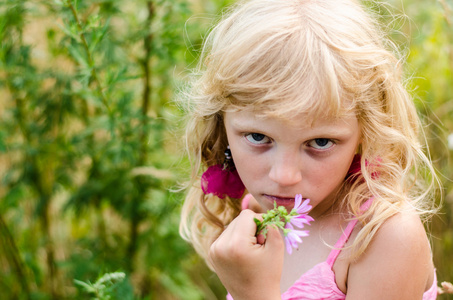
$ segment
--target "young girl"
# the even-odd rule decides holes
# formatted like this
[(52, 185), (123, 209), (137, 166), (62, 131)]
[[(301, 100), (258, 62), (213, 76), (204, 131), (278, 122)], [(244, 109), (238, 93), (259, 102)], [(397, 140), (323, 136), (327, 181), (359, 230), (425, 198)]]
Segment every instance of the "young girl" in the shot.
[[(207, 37), (203, 50), (199, 73), (187, 96), (190, 119), (186, 134), (188, 150), (193, 161), (192, 180), (182, 212), (181, 232), (217, 274), (229, 293), (228, 299), (436, 299), (436, 278), (429, 242), (420, 217), (433, 213), (432, 200), (436, 176), (418, 138), (419, 122), (413, 103), (402, 83), (400, 61), (396, 58), (375, 21), (360, 4), (353, 0), (252, 0), (239, 3), (229, 11)], [(282, 235), (277, 229), (270, 228), (265, 240), (256, 236), (257, 226), (253, 220), (277, 204), (292, 210), (297, 193), (310, 200), (312, 208), (309, 214), (315, 221), (308, 227), (310, 234), (291, 255), (286, 253)]]

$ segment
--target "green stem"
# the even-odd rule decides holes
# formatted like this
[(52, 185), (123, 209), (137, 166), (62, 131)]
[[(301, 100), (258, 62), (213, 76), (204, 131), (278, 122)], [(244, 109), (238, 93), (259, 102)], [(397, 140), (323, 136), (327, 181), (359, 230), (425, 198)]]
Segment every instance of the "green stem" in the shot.
[(154, 6), (152, 1), (147, 1), (148, 16), (147, 21), (145, 26), (150, 32), (145, 36), (144, 41), (145, 54), (142, 65), (144, 73), (143, 81), (144, 85), (141, 116), (142, 118), (141, 130), (140, 143), (141, 147), (140, 152), (140, 156), (138, 164), (142, 165), (146, 162), (147, 152), (147, 143), (148, 129), (147, 131), (148, 120), (147, 116), (150, 102), (152, 89), (151, 82), (152, 74), (151, 69), (150, 62), (152, 54), (152, 45), (153, 37), (151, 31), (152, 20), (154, 16)]
[(100, 81), (97, 73), (92, 55), (87, 41), (85, 37), (83, 27), (77, 11), (71, 0), (67, 0), (66, 4), (71, 11), (74, 18), (75, 19), (82, 45), (86, 53), (89, 65), (91, 69), (91, 75), (97, 86), (100, 97), (103, 104), (107, 110), (110, 116), (111, 114), (111, 110), (108, 104), (107, 98), (105, 94)]
[(25, 295), (26, 299), (31, 299), (30, 289), (27, 281), (26, 270), (23, 262), (20, 256), (20, 253), (12, 235), (9, 229), (2, 216), (0, 214), (0, 232), (2, 237), (1, 239), (4, 248), (8, 257), (8, 261), (12, 263), (13, 268), (16, 274), (17, 279), (20, 284), (22, 288), (22, 291)]
[[(144, 38), (144, 42), (145, 54), (142, 63), (144, 74), (144, 86), (142, 102), (141, 118), (141, 130), (139, 139), (140, 145), (138, 164), (140, 167), (146, 163), (148, 151), (148, 116), (147, 118), (152, 89), (151, 82), (152, 74), (151, 69), (152, 45), (153, 37), (150, 31)], [(130, 241), (127, 256), (130, 261), (128, 265), (132, 273), (134, 266), (134, 260), (138, 245), (138, 237), (139, 235), (138, 228), (142, 220), (142, 217), (140, 213), (140, 204), (146, 191), (146, 184), (139, 176), (135, 178), (134, 182), (136, 186), (137, 193), (133, 196), (130, 214)], [(148, 30), (150, 30), (154, 13), (154, 5), (152, 1), (147, 1), (148, 17), (145, 25)]]

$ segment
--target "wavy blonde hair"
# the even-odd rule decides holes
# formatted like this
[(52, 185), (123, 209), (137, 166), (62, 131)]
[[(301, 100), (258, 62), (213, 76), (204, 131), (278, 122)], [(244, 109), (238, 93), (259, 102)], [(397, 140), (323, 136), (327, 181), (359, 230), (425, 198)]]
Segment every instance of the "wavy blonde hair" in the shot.
[[(352, 112), (357, 116), (361, 130), (361, 170), (358, 180), (345, 182), (339, 198), (349, 213), (361, 220), (363, 226), (352, 246), (356, 257), (364, 251), (383, 222), (398, 212), (407, 208), (407, 203), (423, 216), (433, 212), (432, 199), (438, 181), (433, 168), (419, 140), (419, 120), (413, 102), (403, 84), (400, 60), (396, 56), (396, 47), (388, 41), (376, 20), (358, 2), (351, 0), (253, 0), (238, 3), (230, 9), (210, 32), (205, 41), (200, 61), (189, 90), (180, 96), (185, 103), (189, 118), (186, 134), (187, 149), (192, 162), (191, 182), (183, 208), (180, 230), (182, 236), (193, 244), (198, 253), (206, 260), (209, 247), (240, 210), (240, 200), (227, 198), (223, 200), (211, 195), (204, 195), (200, 188), (200, 173), (209, 166), (223, 162), (225, 149), (228, 143), (223, 122), (223, 113), (228, 110), (252, 109), (258, 114), (270, 117), (288, 118), (308, 111), (313, 120), (319, 117), (340, 118)], [(360, 215), (360, 204), (373, 195), (375, 199), (370, 209)]]

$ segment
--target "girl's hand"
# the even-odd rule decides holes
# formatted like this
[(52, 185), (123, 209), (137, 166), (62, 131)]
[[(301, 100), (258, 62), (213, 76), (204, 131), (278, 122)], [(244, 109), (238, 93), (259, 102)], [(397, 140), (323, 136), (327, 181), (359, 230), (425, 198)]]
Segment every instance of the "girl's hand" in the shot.
[(209, 253), (209, 258), (211, 263), (220, 279), (226, 288), (235, 300), (246, 299), (250, 300), (255, 299), (280, 299), (280, 282), (283, 264), (284, 248), (283, 239), (278, 230), (274, 228), (269, 229), (266, 240), (261, 239), (259, 244), (255, 234), (257, 228), (253, 218), (259, 218), (259, 215), (248, 209), (242, 211), (238, 217), (232, 221), (225, 231), (220, 236), (211, 246)]

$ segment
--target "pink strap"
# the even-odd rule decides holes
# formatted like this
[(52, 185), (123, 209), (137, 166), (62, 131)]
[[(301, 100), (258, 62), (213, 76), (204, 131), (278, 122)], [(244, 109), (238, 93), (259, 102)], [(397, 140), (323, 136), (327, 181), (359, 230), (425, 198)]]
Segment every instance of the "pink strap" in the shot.
[[(347, 242), (354, 228), (358, 221), (359, 220), (355, 219), (349, 222), (345, 230), (343, 231), (342, 235), (338, 241), (337, 241), (329, 255), (327, 259), (327, 262), (330, 267), (332, 267), (346, 242)], [(361, 205), (360, 209), (362, 212), (368, 210), (372, 203), (373, 199), (373, 197), (369, 199), (366, 202)]]

